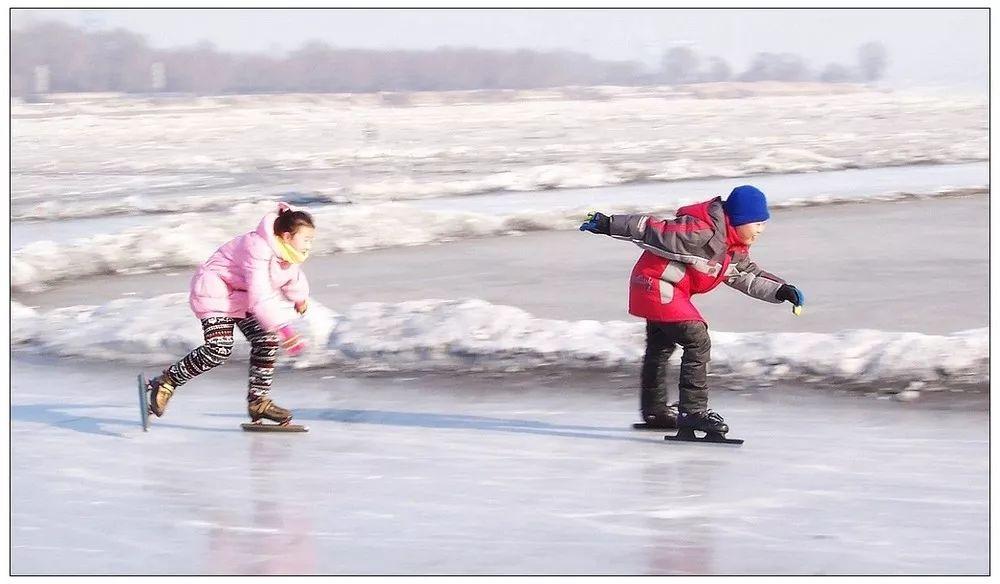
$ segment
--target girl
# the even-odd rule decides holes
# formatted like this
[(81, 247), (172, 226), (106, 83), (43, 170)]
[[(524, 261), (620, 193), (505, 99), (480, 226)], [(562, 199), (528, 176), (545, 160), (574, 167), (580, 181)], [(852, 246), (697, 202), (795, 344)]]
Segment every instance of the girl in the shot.
[(291, 301), (300, 315), (306, 311), (309, 287), (300, 266), (311, 250), (315, 229), (312, 218), (308, 213), (292, 210), (286, 203), (279, 203), (277, 210), (264, 216), (256, 230), (236, 237), (219, 248), (195, 273), (190, 284), (190, 306), (202, 324), (205, 343), (146, 383), (150, 413), (162, 418), (168, 402), (176, 389), (193, 378), (225, 362), (232, 353), (234, 326), (238, 327), (251, 344), (248, 395), (248, 412), (253, 423), (266, 418), (286, 426), (292, 418), (291, 412), (274, 404), (269, 395), (279, 342), (290, 355), (297, 356), (306, 346), (291, 326), (283, 300)]

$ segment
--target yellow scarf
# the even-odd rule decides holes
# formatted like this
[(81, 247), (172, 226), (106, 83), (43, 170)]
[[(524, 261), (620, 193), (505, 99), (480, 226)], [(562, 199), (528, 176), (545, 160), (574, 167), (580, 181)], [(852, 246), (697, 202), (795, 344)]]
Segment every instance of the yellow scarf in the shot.
[(302, 264), (306, 259), (308, 254), (301, 252), (286, 242), (279, 236), (276, 235), (277, 246), (281, 256), (284, 261), (294, 264)]

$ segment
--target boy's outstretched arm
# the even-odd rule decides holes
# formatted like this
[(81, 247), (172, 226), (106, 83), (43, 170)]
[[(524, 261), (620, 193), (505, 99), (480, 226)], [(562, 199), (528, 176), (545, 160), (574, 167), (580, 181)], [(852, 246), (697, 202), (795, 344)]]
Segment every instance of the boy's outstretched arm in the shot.
[(725, 283), (731, 287), (753, 297), (769, 302), (779, 304), (785, 301), (789, 301), (796, 307), (801, 307), (804, 303), (804, 295), (795, 287), (787, 283), (781, 278), (763, 270), (752, 261), (749, 256), (745, 256), (738, 261), (730, 264), (725, 277)]
[(588, 214), (588, 220), (580, 226), (580, 230), (607, 235), (617, 238), (630, 240), (641, 247), (659, 255), (668, 255), (673, 259), (695, 263), (703, 260), (698, 253), (715, 232), (710, 224), (695, 217), (686, 215), (670, 220), (662, 220), (648, 215), (638, 214), (609, 216), (599, 212)]

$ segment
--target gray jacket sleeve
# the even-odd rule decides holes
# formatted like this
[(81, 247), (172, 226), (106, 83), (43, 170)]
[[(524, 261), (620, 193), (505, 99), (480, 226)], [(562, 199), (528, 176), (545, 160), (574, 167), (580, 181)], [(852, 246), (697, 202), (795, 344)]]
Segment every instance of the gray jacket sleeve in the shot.
[(731, 287), (752, 297), (769, 302), (779, 304), (783, 301), (776, 299), (776, 293), (786, 281), (761, 269), (750, 259), (749, 255), (736, 256), (726, 271), (725, 283)]
[(668, 220), (662, 220), (646, 215), (611, 215), (610, 236), (630, 240), (641, 247), (659, 255), (666, 255), (672, 258), (689, 263), (705, 262), (703, 247), (715, 233), (711, 225), (694, 217), (686, 215)]

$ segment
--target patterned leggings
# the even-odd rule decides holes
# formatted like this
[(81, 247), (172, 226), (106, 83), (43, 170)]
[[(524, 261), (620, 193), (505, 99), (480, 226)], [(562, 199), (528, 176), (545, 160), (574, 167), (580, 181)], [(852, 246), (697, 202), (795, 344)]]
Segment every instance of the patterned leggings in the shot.
[(246, 318), (214, 317), (202, 320), (205, 343), (165, 370), (164, 375), (174, 383), (175, 387), (182, 385), (197, 376), (222, 364), (231, 356), (234, 342), (234, 325), (237, 326), (251, 344), (249, 374), (248, 401), (268, 395), (271, 384), (279, 346), (279, 340), (276, 334), (267, 332), (253, 316), (248, 314)]

